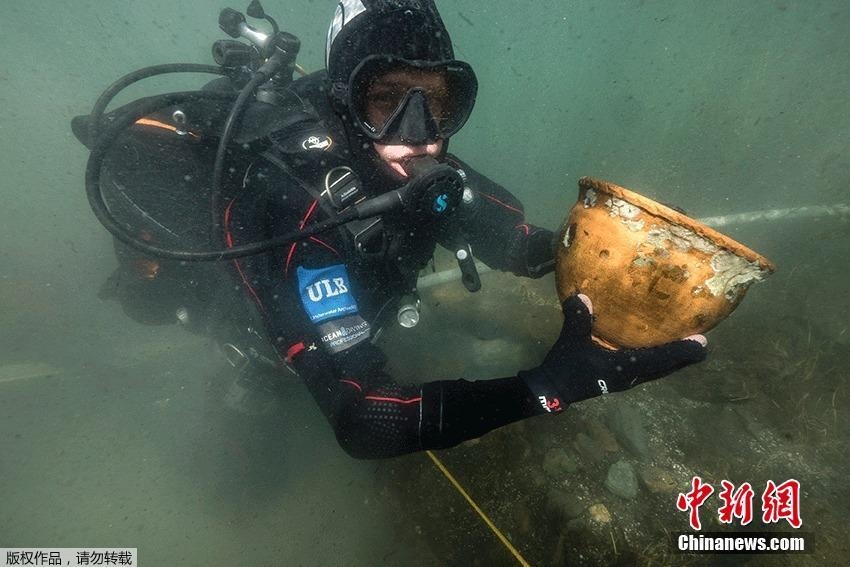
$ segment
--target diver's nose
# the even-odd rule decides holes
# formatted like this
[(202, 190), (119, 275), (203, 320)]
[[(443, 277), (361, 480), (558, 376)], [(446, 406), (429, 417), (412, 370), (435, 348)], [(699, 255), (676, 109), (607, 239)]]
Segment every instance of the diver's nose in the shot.
[(423, 146), (427, 144), (437, 142), (439, 130), (436, 120), (429, 110), (425, 96), (421, 91), (416, 90), (411, 95), (400, 121), (397, 134), (402, 144), (413, 146)]

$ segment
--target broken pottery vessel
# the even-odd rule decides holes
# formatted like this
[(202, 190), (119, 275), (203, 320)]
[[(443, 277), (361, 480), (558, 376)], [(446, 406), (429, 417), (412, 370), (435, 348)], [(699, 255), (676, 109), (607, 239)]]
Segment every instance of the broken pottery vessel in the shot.
[(594, 338), (606, 346), (635, 348), (653, 346), (710, 330), (735, 309), (752, 283), (762, 280), (776, 269), (772, 262), (734, 240), (679, 212), (627, 189), (599, 179), (584, 177), (579, 180), (579, 199), (562, 225), (556, 257), (556, 276), (558, 295), (561, 300), (574, 293), (584, 293), (593, 300), (595, 318), (593, 326)]

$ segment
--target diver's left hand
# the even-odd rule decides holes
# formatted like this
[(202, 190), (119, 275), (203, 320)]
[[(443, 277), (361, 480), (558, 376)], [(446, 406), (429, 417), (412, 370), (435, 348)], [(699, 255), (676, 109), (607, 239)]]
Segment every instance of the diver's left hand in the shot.
[(567, 404), (587, 399), (611, 392), (624, 391), (644, 382), (662, 377), (688, 365), (701, 361), (705, 358), (707, 339), (702, 335), (692, 335), (681, 340), (650, 348), (610, 350), (595, 343), (591, 337), (592, 315), (592, 303), (586, 295), (580, 294), (566, 298), (562, 305), (565, 318), (560, 335), (540, 366), (518, 373), (548, 412), (563, 410)]

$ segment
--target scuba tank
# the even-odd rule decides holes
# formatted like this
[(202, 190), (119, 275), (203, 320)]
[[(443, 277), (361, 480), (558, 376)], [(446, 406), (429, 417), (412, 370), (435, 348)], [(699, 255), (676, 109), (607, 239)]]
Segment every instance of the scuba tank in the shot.
[[(120, 267), (101, 292), (103, 296), (122, 293), (133, 297), (120, 301), (125, 309), (144, 298), (152, 298), (129, 314), (135, 320), (178, 321), (191, 330), (218, 336), (236, 355), (233, 360), (267, 358), (241, 340), (231, 340), (233, 320), (244, 320), (244, 315), (217, 312), (211, 305), (227, 305), (230, 311), (248, 311), (243, 302), (216, 299), (223, 289), (233, 290), (225, 272), (203, 262), (235, 259), (275, 249), (343, 225), (351, 234), (367, 237), (375, 219), (387, 213), (399, 213), (414, 222), (448, 216), (460, 203), (464, 180), (456, 169), (428, 157), (411, 161), (411, 181), (400, 188), (374, 196), (334, 194), (344, 206), (336, 208), (326, 220), (270, 240), (227, 248), (222, 227), (223, 209), (229, 188), (240, 185), (228, 165), (247, 155), (256, 155), (268, 148), (270, 134), (316, 120), (297, 94), (293, 74), (306, 74), (295, 61), (301, 45), (297, 37), (282, 30), (255, 0), (248, 7), (247, 16), (267, 22), (270, 32), (248, 25), (245, 15), (226, 7), (219, 15), (219, 27), (231, 38), (215, 41), (211, 49), (215, 65), (177, 63), (143, 68), (121, 77), (100, 95), (89, 114), (72, 120), (73, 133), (91, 150), (86, 169), (86, 193), (95, 216), (114, 237)], [(107, 113), (110, 102), (127, 87), (147, 78), (172, 73), (204, 73), (219, 76), (199, 90), (147, 96)], [(400, 307), (397, 319), (410, 327), (419, 315), (415, 296)], [(250, 335), (246, 340), (255, 341), (257, 322), (235, 325)], [(151, 317), (155, 303), (162, 306), (160, 318)], [(467, 265), (475, 270), (470, 255)]]
[[(273, 28), (268, 34), (248, 24), (244, 15), (227, 7), (219, 15), (219, 27), (234, 39), (215, 41), (212, 52), (217, 65), (171, 64), (149, 67), (127, 74), (104, 91), (87, 117), (78, 117), (71, 123), (76, 136), (91, 149), (86, 170), (86, 193), (95, 216), (114, 237), (131, 248), (153, 257), (184, 262), (228, 260), (266, 252), (351, 222), (398, 210), (415, 215), (425, 211), (445, 217), (459, 204), (463, 182), (452, 167), (429, 160), (419, 165), (420, 172), (406, 186), (359, 202), (342, 213), (293, 233), (265, 241), (226, 248), (221, 226), (224, 189), (229, 181), (227, 163), (233, 156), (266, 138), (270, 133), (310, 118), (290, 89), (293, 72), (304, 72), (295, 62), (301, 43), (294, 35), (280, 30), (276, 21), (265, 13), (257, 0), (253, 1), (247, 11), (249, 16), (266, 20)], [(138, 141), (125, 139), (136, 128), (155, 128), (170, 141), (152, 157), (158, 171), (167, 163), (186, 164), (190, 159), (164, 159), (181, 148), (207, 164), (214, 147), (212, 174), (200, 182), (204, 172), (186, 173), (176, 184), (200, 188), (191, 194), (193, 208), (209, 210), (208, 221), (195, 227), (192, 239), (172, 226), (165, 227), (121, 189), (124, 185), (109, 166), (116, 146), (133, 144)], [(150, 76), (184, 72), (217, 74), (224, 78), (199, 91), (169, 93), (140, 99), (106, 115), (105, 110), (112, 99), (126, 87)], [(104, 187), (119, 195), (109, 204), (104, 197)], [(123, 210), (133, 222), (116, 217), (115, 210)], [(153, 210), (170, 206), (166, 203), (147, 203)], [(209, 199), (206, 208), (197, 200), (202, 197)], [(187, 240), (199, 248), (185, 249)], [(143, 230), (130, 230), (133, 224), (141, 225)], [(122, 207), (120, 201), (132, 201)], [(148, 199), (156, 197), (149, 191)]]

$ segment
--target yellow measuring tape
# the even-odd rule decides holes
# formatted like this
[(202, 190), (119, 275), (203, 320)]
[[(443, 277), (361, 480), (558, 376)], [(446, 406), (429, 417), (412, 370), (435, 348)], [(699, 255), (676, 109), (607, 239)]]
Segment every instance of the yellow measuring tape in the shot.
[(492, 531), (523, 567), (530, 567), (530, 565), (510, 542), (507, 538), (495, 525), (483, 511), (474, 501), (445, 466), (432, 451), (428, 450), (425, 452), (435, 465), (444, 475), (475, 511), (483, 520)]

